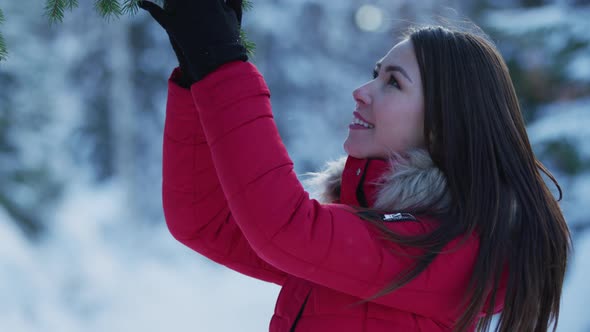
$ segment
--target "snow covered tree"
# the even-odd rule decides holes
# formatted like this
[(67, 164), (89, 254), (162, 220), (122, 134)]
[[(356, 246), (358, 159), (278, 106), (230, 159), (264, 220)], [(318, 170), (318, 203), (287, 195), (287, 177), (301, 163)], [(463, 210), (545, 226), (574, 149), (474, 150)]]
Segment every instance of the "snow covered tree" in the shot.
[(589, 331), (590, 322), (583, 312), (589, 294), (586, 279), (588, 272), (587, 258), (590, 239), (590, 216), (587, 208), (590, 203), (590, 150), (587, 145), (590, 140), (590, 37), (587, 32), (590, 28), (590, 7), (586, 1), (530, 1), (514, 2), (511, 8), (495, 8), (484, 11), (486, 25), (496, 38), (500, 48), (507, 61), (528, 121), (527, 130), (536, 153), (560, 181), (564, 194), (561, 206), (573, 236), (575, 251), (566, 278), (559, 320), (558, 331)]
[[(586, 133), (590, 123), (590, 38), (587, 32), (590, 27), (590, 6), (556, 1), (538, 5), (519, 6), (508, 9), (494, 9), (487, 11), (485, 21), (491, 31), (499, 41), (499, 45), (507, 61), (529, 124), (529, 131), (537, 152), (553, 170), (567, 179), (566, 188), (576, 191), (575, 186), (578, 177), (587, 175), (590, 171), (590, 154), (584, 143), (588, 141)], [(590, 227), (590, 216), (573, 217), (569, 219), (574, 229)], [(581, 197), (566, 197), (564, 204), (570, 199), (584, 199)]]
[(20, 16), (15, 9), (22, 5), (15, 2), (9, 2), (4, 5), (5, 12), (19, 19), (4, 27), (6, 42), (19, 40), (22, 33), (30, 33), (32, 37), (14, 49), (15, 55), (12, 61), (0, 64), (0, 160), (0, 184), (0, 207), (6, 215), (10, 217), (23, 233), (32, 238), (42, 234), (47, 225), (44, 218), (51, 210), (52, 205), (58, 200), (63, 189), (62, 182), (54, 173), (51, 164), (53, 156), (47, 148), (54, 141), (52, 137), (46, 135), (54, 113), (49, 109), (53, 96), (40, 86), (45, 82), (55, 85), (54, 78), (45, 81), (45, 74), (53, 68), (44, 66), (54, 60), (45, 58), (48, 53), (40, 52), (40, 46), (53, 40), (53, 36), (37, 23), (38, 17), (34, 18), (27, 12)]

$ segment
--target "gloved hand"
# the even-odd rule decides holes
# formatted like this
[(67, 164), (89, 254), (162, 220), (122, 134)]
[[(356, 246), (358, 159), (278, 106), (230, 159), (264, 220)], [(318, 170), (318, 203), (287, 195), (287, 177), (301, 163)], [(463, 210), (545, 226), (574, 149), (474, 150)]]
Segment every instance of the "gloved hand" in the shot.
[(242, 15), (242, 0), (210, 0), (165, 0), (164, 9), (149, 1), (140, 1), (139, 6), (149, 12), (152, 16), (167, 32), (177, 55), (182, 71), (187, 75), (192, 83), (200, 80), (225, 63), (237, 60), (248, 61), (247, 52), (240, 39), (239, 32)]

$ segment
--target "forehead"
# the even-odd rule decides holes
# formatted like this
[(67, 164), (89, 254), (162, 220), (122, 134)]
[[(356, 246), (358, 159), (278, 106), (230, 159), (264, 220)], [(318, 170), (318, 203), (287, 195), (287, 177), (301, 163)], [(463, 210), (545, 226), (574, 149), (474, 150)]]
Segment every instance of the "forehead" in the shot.
[(397, 65), (403, 67), (408, 73), (412, 77), (419, 77), (419, 70), (413, 47), (413, 46), (410, 40), (406, 39), (407, 40), (402, 41), (397, 44), (391, 49), (388, 52), (383, 58), (378, 61), (383, 65), (381, 66), (393, 65)]

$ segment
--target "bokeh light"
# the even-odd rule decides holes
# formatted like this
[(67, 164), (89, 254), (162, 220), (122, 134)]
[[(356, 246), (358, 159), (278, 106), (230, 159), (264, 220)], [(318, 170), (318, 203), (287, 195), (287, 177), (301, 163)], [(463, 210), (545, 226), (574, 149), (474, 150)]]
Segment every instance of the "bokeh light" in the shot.
[(373, 32), (378, 30), (383, 26), (384, 18), (383, 11), (379, 8), (373, 5), (362, 5), (357, 11), (355, 15), (355, 21), (357, 25), (361, 30)]

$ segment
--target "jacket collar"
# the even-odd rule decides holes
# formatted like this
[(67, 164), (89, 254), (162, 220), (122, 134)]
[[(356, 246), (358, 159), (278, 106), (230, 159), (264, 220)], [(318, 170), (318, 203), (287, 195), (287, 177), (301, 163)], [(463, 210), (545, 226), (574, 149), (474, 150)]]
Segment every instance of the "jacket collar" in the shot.
[(374, 206), (377, 197), (378, 185), (380, 178), (391, 167), (387, 160), (379, 159), (360, 159), (348, 156), (343, 169), (341, 177), (341, 182), (340, 203), (357, 206), (368, 207)]
[(312, 173), (313, 177), (308, 182), (317, 195), (319, 200), (324, 203), (339, 203), (348, 205), (369, 207), (385, 211), (405, 211), (425, 209), (437, 213), (447, 213), (450, 205), (450, 195), (448, 191), (444, 174), (435, 166), (428, 153), (424, 150), (411, 150), (401, 154), (392, 155), (389, 160), (377, 159), (360, 159), (349, 156), (328, 163), (323, 171), (318, 173)]

